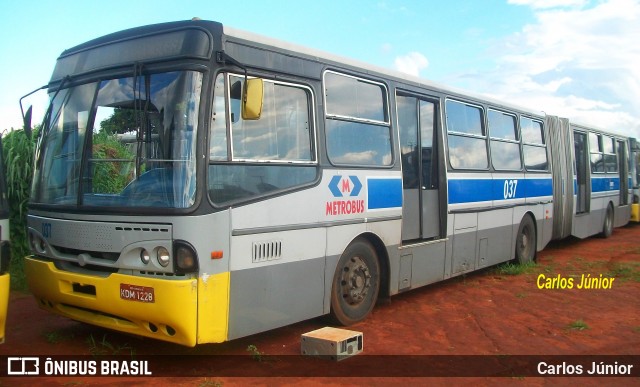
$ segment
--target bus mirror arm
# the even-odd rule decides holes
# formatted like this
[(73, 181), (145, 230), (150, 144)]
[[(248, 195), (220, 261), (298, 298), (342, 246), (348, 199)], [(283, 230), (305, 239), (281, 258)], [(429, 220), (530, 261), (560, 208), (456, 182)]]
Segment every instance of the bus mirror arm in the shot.
[(216, 61), (226, 66), (227, 62), (240, 68), (243, 70), (245, 80), (242, 92), (242, 101), (241, 112), (243, 120), (256, 120), (260, 119), (263, 103), (263, 80), (260, 78), (256, 78), (248, 79), (247, 67), (223, 51), (218, 51), (216, 54)]
[(28, 138), (31, 138), (32, 128), (31, 124), (32, 116), (32, 105), (27, 109), (26, 114), (23, 108), (22, 100), (27, 97), (41, 90), (45, 89), (49, 86), (47, 84), (36, 89), (20, 98), (19, 102), (22, 115), (23, 119), (24, 131)]

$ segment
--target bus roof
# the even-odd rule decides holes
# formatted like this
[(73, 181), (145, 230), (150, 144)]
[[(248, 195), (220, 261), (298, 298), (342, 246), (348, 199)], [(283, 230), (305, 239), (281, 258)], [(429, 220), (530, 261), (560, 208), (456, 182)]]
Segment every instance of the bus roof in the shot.
[(537, 116), (545, 116), (546, 114), (542, 111), (507, 103), (498, 99), (480, 93), (476, 93), (442, 84), (395, 70), (377, 66), (350, 58), (344, 57), (320, 50), (284, 41), (239, 29), (232, 28), (225, 25), (222, 30), (226, 36), (235, 39), (253, 42), (298, 54), (306, 58), (325, 63), (330, 62), (334, 64), (351, 67), (360, 71), (414, 85), (427, 88), (461, 98), (469, 98), (488, 103), (488, 104), (511, 109)]

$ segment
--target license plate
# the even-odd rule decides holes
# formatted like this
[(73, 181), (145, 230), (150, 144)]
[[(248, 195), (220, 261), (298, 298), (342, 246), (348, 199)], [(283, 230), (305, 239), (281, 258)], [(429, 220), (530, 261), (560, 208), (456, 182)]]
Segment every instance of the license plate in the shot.
[(126, 300), (142, 302), (147, 303), (154, 303), (155, 301), (154, 288), (120, 283), (120, 298)]

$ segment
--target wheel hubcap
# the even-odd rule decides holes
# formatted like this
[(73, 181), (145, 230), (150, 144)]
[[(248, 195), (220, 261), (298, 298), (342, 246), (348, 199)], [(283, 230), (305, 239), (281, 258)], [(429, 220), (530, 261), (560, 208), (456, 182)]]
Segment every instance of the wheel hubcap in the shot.
[(351, 305), (361, 303), (367, 295), (371, 285), (371, 275), (368, 267), (364, 261), (359, 257), (353, 257), (344, 265), (341, 281), (342, 296), (345, 301)]

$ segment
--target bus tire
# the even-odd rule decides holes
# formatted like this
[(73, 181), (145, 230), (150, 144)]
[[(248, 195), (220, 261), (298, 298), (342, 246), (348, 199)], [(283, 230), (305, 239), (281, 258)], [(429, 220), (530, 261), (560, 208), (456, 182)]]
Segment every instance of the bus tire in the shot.
[(351, 243), (343, 253), (338, 262), (333, 278), (331, 294), (331, 318), (336, 322), (345, 326), (351, 325), (365, 319), (372, 310), (376, 303), (380, 287), (380, 266), (377, 255), (371, 244), (363, 240), (359, 239)]
[(516, 245), (515, 254), (517, 263), (522, 264), (528, 263), (534, 261), (536, 253), (536, 240), (537, 242), (536, 230), (534, 222), (530, 215), (525, 215), (521, 221), (516, 239)]
[(607, 238), (611, 236), (613, 232), (613, 209), (611, 204), (609, 204), (606, 211), (602, 230), (601, 235), (603, 238)]

